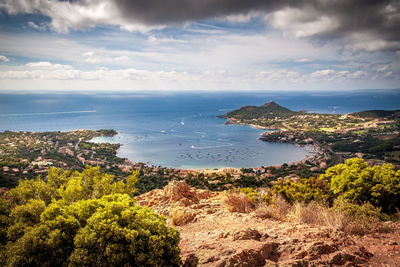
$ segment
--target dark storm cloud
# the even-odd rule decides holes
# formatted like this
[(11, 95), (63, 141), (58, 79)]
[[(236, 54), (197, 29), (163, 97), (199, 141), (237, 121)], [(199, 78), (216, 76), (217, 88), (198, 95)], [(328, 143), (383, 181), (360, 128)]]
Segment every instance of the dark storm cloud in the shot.
[(189, 21), (193, 21), (235, 14), (240, 14), (255, 10), (265, 10), (263, 11), (273, 10), (280, 7), (284, 3), (291, 2), (295, 3), (297, 1), (276, 1), (254, 0), (169, 0), (171, 1), (155, 0), (144, 1), (136, 0), (115, 0), (116, 5), (120, 9), (122, 14), (126, 17), (152, 24), (160, 24), (181, 23)]
[(300, 10), (306, 14), (297, 22), (306, 22), (324, 16), (328, 16), (335, 20), (338, 25), (335, 30), (321, 34), (337, 35), (354, 32), (361, 31), (373, 32), (377, 34), (385, 36), (388, 40), (398, 40), (400, 37), (399, 27), (400, 23), (400, 1), (388, 0), (302, 0), (295, 1), (283, 0), (174, 0), (168, 1), (162, 0), (115, 0), (116, 5), (124, 18), (153, 25), (167, 24), (176, 24), (210, 18), (223, 17), (228, 15), (243, 14), (253, 11), (259, 12), (259, 14), (268, 14), (286, 8), (295, 8)]
[[(238, 0), (86, 0), (78, 1), (34, 0), (0, 0), (0, 8), (14, 14), (21, 13), (41, 13), (52, 18), (52, 28), (61, 32), (66, 32), (70, 28), (87, 28), (102, 24), (119, 25), (123, 28), (130, 30), (151, 29), (157, 26), (179, 25), (206, 19), (222, 19), (232, 15), (249, 15), (263, 18), (274, 27), (286, 33), (293, 34), (297, 37), (317, 37), (321, 39), (340, 38), (357, 34), (354, 38), (366, 50), (396, 49), (400, 48), (400, 0), (394, 0)], [(375, 41), (375, 44), (366, 44), (370, 41)], [(101, 12), (96, 13), (102, 5)]]

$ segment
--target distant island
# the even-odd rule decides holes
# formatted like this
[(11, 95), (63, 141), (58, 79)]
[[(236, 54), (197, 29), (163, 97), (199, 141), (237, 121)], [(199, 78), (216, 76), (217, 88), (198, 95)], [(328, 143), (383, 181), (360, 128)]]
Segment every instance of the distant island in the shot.
[(227, 119), (226, 124), (235, 124), (252, 125), (259, 128), (275, 130), (265, 132), (259, 139), (271, 142), (283, 142), (294, 143), (300, 145), (313, 145), (317, 147), (321, 150), (322, 154), (306, 160), (324, 165), (328, 162), (343, 162), (346, 158), (350, 158), (355, 156), (366, 159), (373, 163), (389, 162), (400, 165), (400, 110), (374, 110), (364, 111), (346, 114), (331, 114), (309, 113), (305, 111), (293, 111), (274, 102), (274, 100), (260, 106), (245, 106), (218, 117)]
[(299, 112), (292, 111), (287, 108), (283, 107), (272, 101), (264, 104), (260, 106), (244, 106), (239, 108), (239, 109), (228, 112), (225, 116), (220, 116), (218, 117), (231, 119), (233, 118), (237, 120), (244, 120), (263, 119), (267, 120), (271, 119), (275, 119), (277, 117), (282, 118), (287, 118), (295, 115), (299, 113)]

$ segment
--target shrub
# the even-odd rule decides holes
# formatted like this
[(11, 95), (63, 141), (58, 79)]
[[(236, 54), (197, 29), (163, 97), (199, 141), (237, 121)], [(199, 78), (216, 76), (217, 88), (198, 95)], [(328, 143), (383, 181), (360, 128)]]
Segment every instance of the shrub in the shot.
[(326, 205), (319, 203), (315, 202), (311, 202), (307, 204), (297, 202), (293, 206), (288, 215), (289, 219), (300, 223), (311, 224), (315, 224), (324, 226), (335, 229), (344, 230), (347, 226), (351, 220), (351, 218), (343, 212), (330, 208)]
[(196, 214), (184, 208), (176, 207), (171, 210), (170, 215), (171, 221), (173, 225), (180, 226), (184, 225), (190, 222), (195, 218)]
[(273, 187), (272, 194), (280, 194), (290, 203), (301, 202), (308, 203), (311, 201), (328, 202), (332, 197), (329, 191), (329, 184), (324, 180), (313, 177), (308, 178), (300, 178), (295, 181), (291, 179), (283, 180), (279, 179)]
[(357, 218), (361, 219), (369, 217), (370, 218), (374, 218), (381, 221), (386, 221), (390, 219), (388, 215), (381, 212), (381, 208), (377, 207), (375, 207), (371, 204), (368, 202), (364, 203), (360, 205), (350, 202), (347, 200), (343, 198), (339, 197), (339, 198), (335, 200), (333, 207), (334, 209), (339, 210), (345, 212), (355, 218)]
[(320, 222), (320, 210), (321, 212), (319, 205), (314, 202), (307, 204), (296, 202), (293, 206), (288, 215), (289, 220), (295, 221), (300, 223), (311, 224), (319, 224)]
[(330, 189), (336, 197), (341, 196), (345, 199), (360, 204), (365, 202), (369, 202), (375, 206), (382, 208), (383, 211), (388, 212), (395, 212), (400, 206), (400, 170), (395, 170), (392, 164), (384, 164), (381, 166), (370, 167), (364, 160), (357, 158), (352, 159), (348, 159), (344, 164), (339, 164), (328, 169), (325, 174), (321, 175), (320, 178), (330, 183)]
[[(0, 249), (0, 262), (2, 266), (54, 266), (58, 265), (81, 266), (142, 266), (146, 265), (159, 266), (176, 266), (180, 265), (179, 250), (179, 234), (175, 228), (166, 227), (166, 218), (155, 213), (149, 208), (136, 205), (133, 195), (138, 174), (134, 173), (124, 181), (114, 182), (114, 177), (109, 175), (100, 173), (99, 168), (88, 167), (83, 172), (63, 173), (53, 168), (46, 178), (20, 182), (20, 185), (10, 191), (10, 208), (1, 206), (1, 213), (7, 212), (13, 223), (5, 221), (7, 229), (7, 237)], [(51, 190), (45, 194), (44, 188)]]
[(240, 191), (241, 192), (247, 195), (247, 197), (251, 200), (254, 205), (258, 202), (259, 197), (258, 194), (257, 189), (249, 187), (244, 187), (246, 188), (241, 188)]
[(363, 234), (375, 232), (388, 232), (393, 230), (391, 225), (384, 223), (383, 220), (389, 219), (388, 215), (381, 213), (379, 208), (377, 208), (368, 203), (361, 205), (351, 203), (342, 198), (335, 201), (333, 208), (317, 202), (311, 202), (308, 204), (298, 202), (294, 204), (287, 216), (292, 221), (308, 224), (316, 224), (343, 231), (349, 234)]
[(229, 212), (238, 212), (245, 213), (249, 212), (253, 209), (254, 205), (252, 201), (246, 194), (239, 192), (230, 191), (226, 191), (223, 199), (223, 203), (226, 205)]
[(255, 215), (258, 217), (263, 218), (269, 218), (282, 221), (286, 220), (286, 216), (291, 206), (282, 196), (278, 195), (275, 196), (269, 199), (268, 203), (262, 201), (255, 211)]
[(347, 233), (354, 234), (364, 234), (374, 232), (389, 232), (393, 230), (391, 225), (383, 223), (391, 218), (386, 214), (381, 212), (381, 208), (375, 207), (371, 204), (367, 202), (360, 205), (355, 203), (352, 203), (347, 200), (340, 197), (336, 199), (334, 205), (332, 209), (344, 213), (351, 218), (351, 222), (347, 226), (345, 230)]

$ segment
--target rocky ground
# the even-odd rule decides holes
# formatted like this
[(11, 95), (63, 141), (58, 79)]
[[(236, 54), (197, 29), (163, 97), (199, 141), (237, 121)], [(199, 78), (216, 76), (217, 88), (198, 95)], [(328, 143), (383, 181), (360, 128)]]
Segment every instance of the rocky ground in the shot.
[(167, 216), (170, 224), (174, 224), (179, 229), (181, 237), (180, 245), (182, 258), (187, 266), (242, 266), (333, 266), (337, 265), (352, 266), (400, 266), (400, 224), (395, 224), (395, 231), (387, 234), (378, 233), (361, 236), (350, 236), (340, 231), (320, 226), (294, 223), (261, 218), (253, 211), (246, 213), (229, 212), (223, 202), (224, 192), (213, 192), (191, 188), (184, 182), (173, 181), (162, 190), (158, 189), (136, 197), (139, 204), (152, 207), (158, 212)]

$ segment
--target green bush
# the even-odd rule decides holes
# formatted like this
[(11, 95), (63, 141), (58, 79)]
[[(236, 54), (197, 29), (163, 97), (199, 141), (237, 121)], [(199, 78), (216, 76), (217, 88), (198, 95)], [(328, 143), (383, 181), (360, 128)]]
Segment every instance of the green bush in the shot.
[(295, 181), (291, 179), (282, 180), (278, 180), (274, 186), (271, 193), (276, 194), (282, 195), (289, 203), (299, 202), (308, 203), (311, 201), (325, 202), (329, 202), (332, 196), (329, 191), (329, 184), (325, 181), (321, 179), (313, 177), (308, 178), (300, 178)]
[(259, 198), (258, 194), (257, 189), (249, 187), (245, 187), (240, 189), (240, 192), (245, 193), (250, 200), (251, 200), (253, 204), (255, 204), (257, 203)]
[(375, 207), (371, 204), (368, 202), (361, 204), (361, 205), (350, 202), (347, 200), (341, 197), (340, 197), (335, 200), (333, 207), (333, 209), (337, 210), (342, 211), (356, 219), (360, 219), (362, 220), (368, 218), (376, 219), (380, 221), (386, 221), (390, 219), (388, 215), (381, 212), (381, 208), (377, 207)]
[(333, 207), (331, 209), (339, 213), (340, 214), (344, 214), (350, 219), (344, 230), (348, 233), (353, 234), (359, 234), (361, 235), (369, 233), (378, 232), (390, 232), (394, 230), (393, 225), (384, 223), (384, 221), (387, 221), (391, 219), (390, 216), (382, 212), (380, 207), (375, 207), (371, 204), (367, 202), (362, 204), (358, 204), (350, 202), (342, 197), (340, 197), (335, 200)]
[(114, 177), (100, 172), (98, 167), (88, 167), (82, 172), (63, 172), (57, 169), (51, 169), (46, 178), (21, 181), (17, 187), (8, 192), (9, 206), (5, 205), (4, 201), (0, 201), (0, 222), (4, 227), (0, 233), (3, 237), (0, 249), (0, 266), (6, 266), (146, 266), (178, 266), (180, 262), (179, 253), (179, 234), (177, 230), (166, 226), (166, 218), (155, 213), (149, 208), (136, 205), (133, 196), (136, 190), (137, 172), (123, 181), (114, 182)]
[(361, 204), (365, 202), (369, 202), (375, 206), (381, 208), (385, 212), (395, 212), (397, 208), (400, 208), (400, 170), (395, 170), (392, 164), (384, 164), (381, 166), (369, 166), (364, 160), (356, 158), (349, 159), (343, 164), (339, 164), (328, 169), (325, 174), (321, 175), (320, 178), (330, 183), (330, 189), (336, 197), (341, 196), (345, 199), (356, 203)]

